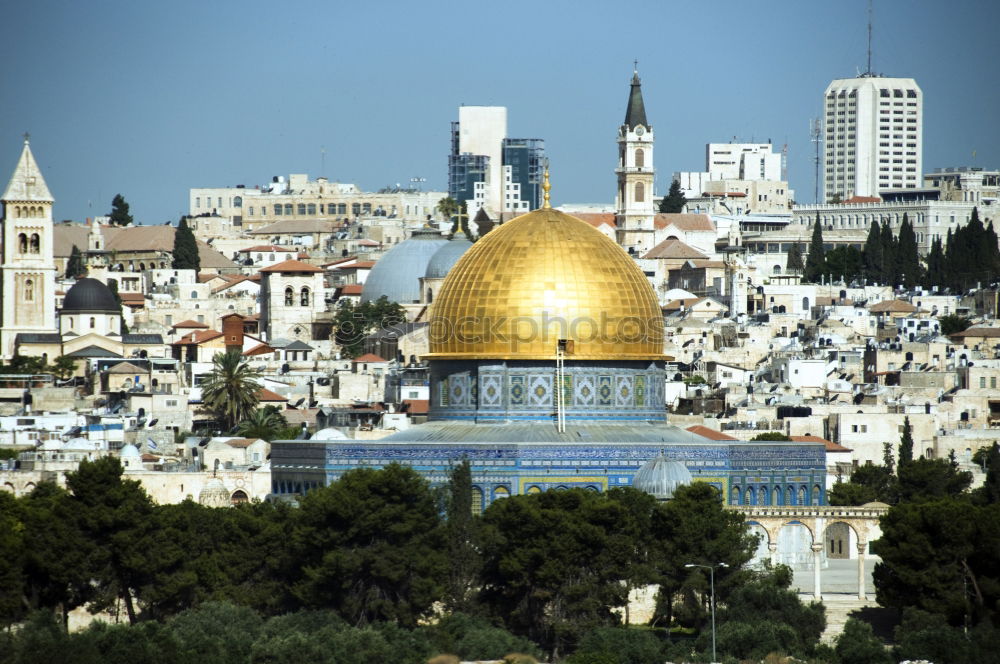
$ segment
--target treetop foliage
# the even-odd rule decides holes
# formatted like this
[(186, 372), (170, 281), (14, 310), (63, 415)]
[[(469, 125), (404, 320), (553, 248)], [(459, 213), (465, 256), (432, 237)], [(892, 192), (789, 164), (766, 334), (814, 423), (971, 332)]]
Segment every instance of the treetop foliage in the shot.
[(112, 202), (112, 208), (109, 214), (111, 224), (118, 226), (127, 226), (133, 224), (133, 218), (129, 211), (129, 205), (121, 194), (116, 194)]

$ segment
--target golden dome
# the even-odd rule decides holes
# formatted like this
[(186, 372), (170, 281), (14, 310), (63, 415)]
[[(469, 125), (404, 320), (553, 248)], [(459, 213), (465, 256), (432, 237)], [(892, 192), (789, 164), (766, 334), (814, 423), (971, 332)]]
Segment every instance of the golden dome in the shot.
[(555, 210), (541, 208), (497, 227), (473, 245), (451, 269), (430, 309), (430, 359), (555, 359), (558, 339), (573, 340), (566, 359), (601, 360), (663, 360), (663, 315), (651, 285), (634, 261), (614, 242), (582, 220)]

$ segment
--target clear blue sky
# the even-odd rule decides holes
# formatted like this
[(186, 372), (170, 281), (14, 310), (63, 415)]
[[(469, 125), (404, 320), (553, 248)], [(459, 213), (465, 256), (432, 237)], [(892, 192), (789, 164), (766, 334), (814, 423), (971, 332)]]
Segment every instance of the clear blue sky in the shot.
[[(26, 130), (56, 202), (55, 219), (78, 219), (107, 212), (114, 193), (123, 193), (140, 223), (162, 223), (186, 212), (188, 188), (263, 183), (273, 175), (303, 172), (357, 184), (368, 190), (424, 176), (426, 188), (445, 189), (449, 126), (460, 104), (507, 105), (510, 136), (544, 138), (553, 169), (553, 202), (612, 202), (614, 193), (615, 132), (624, 115), (633, 57), (639, 60), (648, 117), (656, 132), (657, 190), (665, 193), (672, 171), (704, 169), (704, 143), (740, 139), (789, 144), (788, 176), (800, 202), (813, 201), (813, 165), (807, 122), (819, 113), (822, 92), (832, 78), (853, 76), (865, 66), (867, 0), (808, 1), (622, 2), (505, 0), (501, 2), (287, 1), (32, 1), (6, 4), (0, 50), (0, 176), (6, 183)], [(875, 68), (886, 75), (915, 78), (925, 94), (924, 169), (971, 164), (1000, 169), (1000, 1), (875, 0)], [(321, 171), (321, 145), (326, 149), (325, 174)]]

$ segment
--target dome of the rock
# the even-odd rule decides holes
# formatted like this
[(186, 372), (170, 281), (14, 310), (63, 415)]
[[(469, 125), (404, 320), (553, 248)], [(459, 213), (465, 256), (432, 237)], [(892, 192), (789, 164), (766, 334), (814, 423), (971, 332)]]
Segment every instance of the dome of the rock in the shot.
[(465, 252), (448, 274), (432, 306), (430, 321), (430, 359), (554, 359), (560, 338), (574, 342), (567, 350), (567, 360), (663, 360), (663, 314), (646, 276), (624, 250), (589, 224), (557, 210), (543, 208), (519, 217), (492, 230)]

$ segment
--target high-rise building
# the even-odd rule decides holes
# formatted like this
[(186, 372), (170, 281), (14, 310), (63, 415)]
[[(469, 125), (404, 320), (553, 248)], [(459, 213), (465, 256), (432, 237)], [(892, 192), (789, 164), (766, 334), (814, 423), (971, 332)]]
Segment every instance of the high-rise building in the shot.
[(632, 253), (642, 254), (654, 247), (654, 217), (657, 212), (653, 202), (654, 190), (654, 165), (653, 156), (654, 132), (646, 117), (640, 79), (634, 70), (631, 84), (625, 119), (619, 130), (617, 141), (619, 156), (616, 172), (618, 185), (616, 197), (617, 235), (618, 243)]
[(833, 80), (824, 93), (824, 125), (823, 188), (826, 200), (836, 197), (845, 200), (855, 197), (876, 197), (880, 191), (891, 189), (915, 189), (921, 187), (922, 169), (922, 92), (913, 78), (890, 78), (867, 74), (858, 78)]
[(451, 124), (451, 150), (449, 156), (448, 193), (454, 200), (466, 202), (470, 216), (482, 208), (494, 214), (507, 212), (522, 213), (541, 207), (541, 175), (544, 158), (544, 142), (540, 139), (507, 138), (507, 111), (506, 107), (462, 106), (459, 110), (459, 120)]

